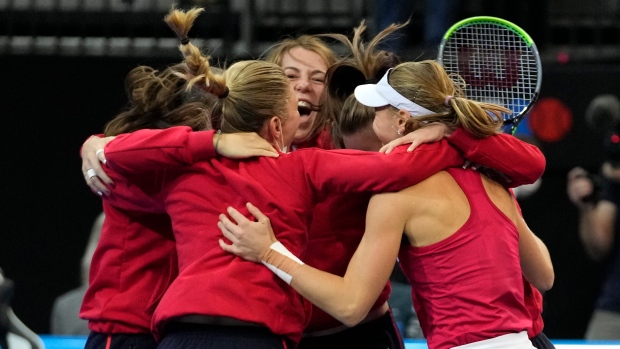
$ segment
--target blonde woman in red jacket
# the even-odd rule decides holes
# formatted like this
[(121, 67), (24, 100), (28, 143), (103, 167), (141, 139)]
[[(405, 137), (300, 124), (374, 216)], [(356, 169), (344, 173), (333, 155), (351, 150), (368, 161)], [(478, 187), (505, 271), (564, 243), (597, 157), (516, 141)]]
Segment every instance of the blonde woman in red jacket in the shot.
[[(109, 176), (100, 170), (100, 165), (96, 157), (99, 144), (90, 150), (89, 145), (97, 141), (99, 137), (94, 137), (81, 149), (85, 155), (83, 169), (85, 177), (93, 190), (103, 197), (102, 203), (105, 216), (99, 241), (92, 258), (89, 275), (89, 284), (81, 306), (80, 317), (88, 321), (88, 326), (91, 331), (85, 345), (87, 349), (109, 349), (124, 348), (149, 349), (157, 347), (157, 343), (150, 330), (153, 312), (163, 294), (178, 272), (176, 246), (169, 217), (158, 199), (159, 188), (139, 187), (128, 182), (126, 177), (122, 177), (110, 171)], [(147, 128), (158, 129), (183, 124), (195, 131), (207, 129), (210, 122), (209, 113), (214, 97), (197, 87), (186, 89), (187, 82), (181, 75), (194, 68), (189, 61), (158, 70), (147, 66), (138, 66), (127, 75), (125, 83), (128, 100), (127, 106), (105, 126), (105, 135), (112, 136)], [(220, 135), (218, 150), (220, 154), (238, 157), (277, 154), (269, 144), (255, 134)], [(113, 181), (116, 201), (107, 200), (111, 194), (110, 188), (104, 186), (99, 176)], [(209, 157), (217, 156), (211, 140)], [(132, 182), (142, 181), (143, 176), (130, 177)]]

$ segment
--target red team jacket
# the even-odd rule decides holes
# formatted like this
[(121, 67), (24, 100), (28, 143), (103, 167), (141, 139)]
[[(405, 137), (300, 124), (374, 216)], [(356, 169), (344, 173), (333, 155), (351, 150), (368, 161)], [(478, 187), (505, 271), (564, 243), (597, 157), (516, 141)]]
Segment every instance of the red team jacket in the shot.
[[(146, 193), (113, 173), (109, 173), (116, 184), (115, 195), (119, 196), (123, 195), (123, 205), (113, 206), (108, 200), (103, 200), (103, 207), (106, 217), (103, 224), (98, 245), (92, 258), (89, 276), (89, 284), (80, 311), (80, 317), (87, 320), (90, 330), (101, 333), (149, 333), (152, 314), (159, 300), (177, 273), (176, 245), (172, 233), (170, 220), (162, 205), (155, 201), (151, 193)], [(136, 211), (135, 207), (150, 207), (151, 212)]]
[[(184, 169), (181, 175), (171, 175), (169, 170), (162, 173), (165, 179), (142, 175), (135, 182), (140, 189), (159, 188), (159, 202), (142, 202), (141, 210), (152, 212), (154, 207), (163, 205), (172, 218), (179, 258), (179, 275), (163, 298), (155, 315), (153, 330), (159, 334), (167, 321), (175, 317), (190, 314), (226, 316), (265, 325), (275, 333), (285, 335), (297, 340), (306, 321), (305, 305), (293, 291), (262, 266), (240, 260), (223, 252), (216, 243), (221, 235), (216, 226), (217, 217), (228, 205), (241, 209), (247, 200), (255, 203), (270, 217), (280, 239), (292, 252), (300, 255), (306, 240), (306, 231), (313, 203), (335, 191), (395, 190), (414, 184), (445, 167), (458, 165), (463, 161), (454, 149), (442, 142), (435, 145), (423, 146), (411, 155), (398, 150), (392, 155), (358, 152), (303, 150), (274, 159), (264, 158), (239, 161), (211, 159)], [(213, 156), (212, 131), (191, 133), (189, 128), (176, 128), (163, 131), (139, 131), (132, 135), (120, 136), (105, 149), (109, 167), (129, 176), (133, 173), (170, 166), (186, 165)], [(544, 159), (536, 147), (523, 152), (524, 145), (501, 137), (493, 138), (517, 162), (529, 160), (531, 171), (516, 171), (489, 163), (489, 157), (465, 136), (460, 141), (473, 161), (484, 162), (511, 175), (515, 185), (532, 182), (544, 171)], [(133, 311), (149, 312), (127, 303), (125, 311), (117, 310), (118, 314), (109, 317), (110, 321), (127, 318), (127, 313)], [(116, 188), (108, 202), (114, 205), (123, 205), (125, 198)], [(137, 280), (127, 278), (122, 284), (138, 286)], [(105, 307), (106, 302), (95, 302), (95, 307)], [(514, 156), (516, 148), (523, 157)], [(129, 184), (125, 189), (136, 190)], [(398, 172), (408, 175), (399, 177)]]
[[(112, 170), (107, 173), (115, 182), (113, 193), (115, 200), (114, 205), (104, 197), (103, 207), (106, 217), (103, 224), (99, 243), (92, 258), (89, 276), (89, 284), (80, 311), (80, 317), (89, 321), (89, 330), (101, 333), (112, 334), (139, 334), (150, 333), (151, 322), (153, 313), (164, 292), (178, 273), (176, 248), (170, 220), (164, 208), (159, 187), (148, 187), (148, 183), (159, 183), (163, 178), (152, 180), (159, 172), (150, 172), (148, 181), (143, 181), (144, 175), (134, 176), (120, 176)], [(215, 150), (207, 150), (202, 156), (208, 158), (215, 157)], [(140, 187), (132, 184), (139, 181), (145, 182)], [(197, 158), (187, 161), (197, 161), (201, 159)], [(212, 131), (207, 136), (213, 136)]]
[[(346, 194), (333, 193), (314, 207), (313, 214), (308, 233), (308, 241), (305, 252), (301, 259), (310, 266), (341, 276), (345, 274), (348, 264), (361, 240), (365, 227), (365, 215), (368, 203), (372, 193)], [(331, 329), (343, 326), (341, 322), (313, 304), (310, 304), (311, 308), (310, 321), (304, 332), (309, 333)], [(311, 147), (315, 147), (323, 149), (335, 149), (330, 131), (326, 127), (319, 135), (312, 140), (301, 144), (294, 145), (293, 150)], [(391, 290), (389, 280), (385, 287), (373, 306), (371, 311), (381, 306), (388, 300)]]

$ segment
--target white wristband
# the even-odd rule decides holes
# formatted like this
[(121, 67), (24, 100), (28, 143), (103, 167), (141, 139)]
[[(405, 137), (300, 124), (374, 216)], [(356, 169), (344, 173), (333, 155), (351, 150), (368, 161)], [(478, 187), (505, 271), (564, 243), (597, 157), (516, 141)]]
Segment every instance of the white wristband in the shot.
[(269, 247), (272, 249), (288, 257), (296, 262), (301, 265), (304, 265), (304, 262), (303, 262), (288, 250), (283, 244), (278, 241), (276, 241)]
[[(274, 243), (269, 247), (273, 250), (301, 265), (305, 265), (302, 261), (294, 255), (283, 245), (279, 241)], [(284, 281), (289, 285), (292, 281), (292, 275), (291, 275), (275, 266), (265, 261), (262, 261), (263, 264)]]

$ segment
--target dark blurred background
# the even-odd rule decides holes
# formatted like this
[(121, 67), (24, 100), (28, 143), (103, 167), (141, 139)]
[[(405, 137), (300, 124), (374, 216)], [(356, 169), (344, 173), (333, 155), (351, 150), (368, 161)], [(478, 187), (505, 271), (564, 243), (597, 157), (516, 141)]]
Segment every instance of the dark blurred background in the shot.
[[(125, 100), (123, 85), (125, 74), (138, 64), (161, 66), (181, 60), (176, 48), (177, 41), (162, 20), (172, 3), (168, 0), (0, 0), (0, 121), (2, 125), (1, 168), (0, 268), (17, 286), (12, 308), (23, 322), (39, 334), (49, 333), (49, 317), (54, 298), (80, 284), (80, 262), (92, 224), (100, 210), (100, 199), (88, 190), (80, 171), (79, 147), (89, 135), (100, 132), (105, 122), (119, 111)], [(577, 210), (568, 200), (566, 193), (566, 172), (577, 164), (595, 173), (603, 162), (602, 136), (588, 127), (583, 117), (589, 102), (600, 93), (620, 93), (620, 3), (608, 0), (540, 0), (534, 1), (472, 0), (455, 2), (459, 19), (475, 15), (493, 15), (512, 21), (530, 33), (542, 53), (544, 74), (540, 103), (535, 121), (536, 140), (547, 158), (547, 167), (539, 191), (520, 202), (530, 227), (548, 244), (556, 270), (555, 287), (545, 295), (546, 334), (551, 338), (582, 338), (601, 282), (603, 265), (588, 260), (577, 235)], [(217, 60), (224, 62), (257, 57), (267, 48), (285, 35), (330, 32), (350, 33), (363, 17), (371, 28), (377, 19), (373, 0), (197, 0), (181, 2), (181, 8), (195, 4), (207, 7), (189, 35)], [(423, 55), (423, 2), (414, 0), (404, 59), (415, 59)]]

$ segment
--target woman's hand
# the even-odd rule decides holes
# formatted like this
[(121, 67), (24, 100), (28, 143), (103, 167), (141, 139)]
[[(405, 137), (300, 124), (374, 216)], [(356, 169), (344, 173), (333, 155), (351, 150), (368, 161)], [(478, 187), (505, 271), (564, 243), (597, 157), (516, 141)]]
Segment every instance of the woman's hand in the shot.
[(83, 145), (81, 150), (82, 162), (82, 169), (83, 175), (87, 184), (93, 192), (101, 196), (102, 194), (110, 195), (109, 187), (114, 185), (113, 181), (109, 178), (103, 169), (101, 163), (105, 164), (106, 160), (105, 155), (103, 150), (106, 144), (116, 137), (105, 137), (91, 136)]
[(219, 133), (214, 135), (213, 139), (215, 150), (217, 153), (225, 157), (233, 159), (241, 159), (256, 156), (277, 157), (280, 155), (271, 144), (254, 132), (250, 132), (246, 133)]
[(249, 220), (238, 211), (230, 206), (227, 210), (228, 213), (233, 220), (237, 222), (236, 224), (225, 215), (221, 214), (219, 218), (218, 226), (226, 238), (232, 242), (228, 244), (221, 239), (219, 241), (221, 248), (228, 252), (253, 262), (261, 262), (272, 244), (277, 241), (268, 217), (264, 215), (261, 211), (250, 203), (247, 203), (246, 206), (251, 214), (258, 220), (256, 222)]
[(418, 145), (425, 143), (430, 143), (440, 141), (441, 139), (450, 135), (452, 131), (448, 126), (442, 123), (433, 123), (418, 129), (392, 141), (382, 147), (379, 151), (388, 154), (396, 147), (405, 144), (411, 143), (411, 146), (406, 150), (409, 152), (413, 151)]

